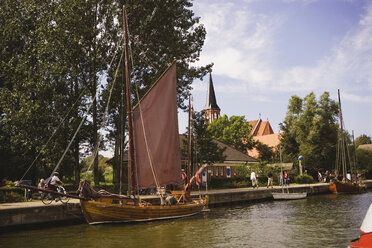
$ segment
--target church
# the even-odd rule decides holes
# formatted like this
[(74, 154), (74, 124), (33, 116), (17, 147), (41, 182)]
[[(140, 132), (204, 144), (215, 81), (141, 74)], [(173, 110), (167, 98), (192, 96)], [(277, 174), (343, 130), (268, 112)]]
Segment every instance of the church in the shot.
[[(264, 121), (263, 122), (261, 118), (257, 120), (248, 121), (251, 126), (251, 132), (253, 139), (267, 145), (273, 149), (273, 150), (277, 148), (280, 143), (280, 133), (274, 133), (269, 121)], [(210, 124), (214, 120), (219, 118), (221, 110), (217, 103), (211, 74), (209, 74), (209, 81), (208, 88), (206, 105), (204, 109), (204, 116), (206, 123)], [(255, 149), (246, 151), (249, 156), (257, 159), (259, 156), (259, 152)]]

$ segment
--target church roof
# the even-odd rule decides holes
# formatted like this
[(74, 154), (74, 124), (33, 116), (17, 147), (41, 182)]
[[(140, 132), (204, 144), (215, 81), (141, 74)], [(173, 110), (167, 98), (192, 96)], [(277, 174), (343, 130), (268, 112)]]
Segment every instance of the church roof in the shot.
[(209, 75), (209, 85), (208, 89), (207, 98), (205, 109), (215, 109), (220, 110), (219, 106), (217, 104), (214, 89), (211, 73)]

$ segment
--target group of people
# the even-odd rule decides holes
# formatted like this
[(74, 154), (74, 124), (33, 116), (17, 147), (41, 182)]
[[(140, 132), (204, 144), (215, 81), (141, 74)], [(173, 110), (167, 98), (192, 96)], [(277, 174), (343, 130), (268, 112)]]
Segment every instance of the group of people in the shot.
[[(288, 186), (289, 184), (290, 176), (289, 178), (289, 173), (286, 171), (284, 171), (284, 172), (280, 174), (280, 186)], [(258, 187), (258, 182), (256, 174), (254, 171), (252, 171), (250, 176), (251, 184), (252, 182), (252, 187), (254, 188)], [(269, 172), (267, 175), (267, 188), (272, 187), (273, 189), (273, 175), (271, 171), (269, 171)]]

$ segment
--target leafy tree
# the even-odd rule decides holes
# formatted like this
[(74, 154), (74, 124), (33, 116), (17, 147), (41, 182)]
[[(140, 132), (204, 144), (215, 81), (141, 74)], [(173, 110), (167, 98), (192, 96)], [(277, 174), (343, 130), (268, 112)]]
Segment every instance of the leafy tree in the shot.
[(251, 127), (247, 121), (246, 121), (244, 116), (231, 116), (230, 119), (225, 115), (211, 122), (207, 129), (211, 132), (213, 138), (214, 138), (232, 146), (236, 149), (241, 151), (245, 153), (254, 147), (256, 143), (253, 139), (251, 133)]
[(277, 159), (277, 155), (276, 152), (274, 152), (272, 148), (267, 145), (260, 142), (259, 141), (256, 145), (256, 148), (259, 153), (259, 160), (261, 161), (272, 162), (276, 160)]
[[(193, 163), (193, 165), (198, 164), (206, 164), (204, 163), (212, 164), (216, 162), (222, 162), (225, 160), (226, 156), (223, 154), (226, 149), (224, 148), (220, 148), (213, 140), (212, 136), (207, 127), (204, 117), (203, 112), (194, 112), (192, 121), (191, 152), (191, 160)], [(184, 143), (182, 147), (182, 152), (186, 158), (187, 156), (187, 140), (184, 140)]]
[(283, 132), (281, 143), (283, 148), (284, 159), (288, 161), (297, 161), (297, 155), (303, 155), (304, 159), (303, 164), (310, 174), (321, 168), (330, 170), (334, 164), (336, 151), (337, 137), (337, 126), (336, 119), (338, 111), (337, 104), (329, 98), (329, 92), (324, 92), (317, 101), (314, 94), (312, 92), (302, 99), (297, 96), (291, 97), (286, 118), (280, 125)]
[(372, 178), (372, 150), (358, 149), (356, 150), (356, 154), (357, 168), (358, 168), (360, 173), (365, 174), (363, 175), (367, 178)]

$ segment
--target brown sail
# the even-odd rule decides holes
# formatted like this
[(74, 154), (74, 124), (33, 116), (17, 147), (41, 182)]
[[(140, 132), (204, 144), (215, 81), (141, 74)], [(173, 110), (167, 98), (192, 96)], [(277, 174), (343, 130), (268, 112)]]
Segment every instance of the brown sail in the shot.
[(176, 63), (174, 62), (167, 69), (135, 107), (133, 113), (133, 122), (135, 158), (137, 177), (137, 184), (140, 189), (155, 187), (157, 186), (154, 178), (158, 179), (159, 186), (172, 185), (181, 185), (181, 163), (179, 145), (177, 105), (177, 94)]

